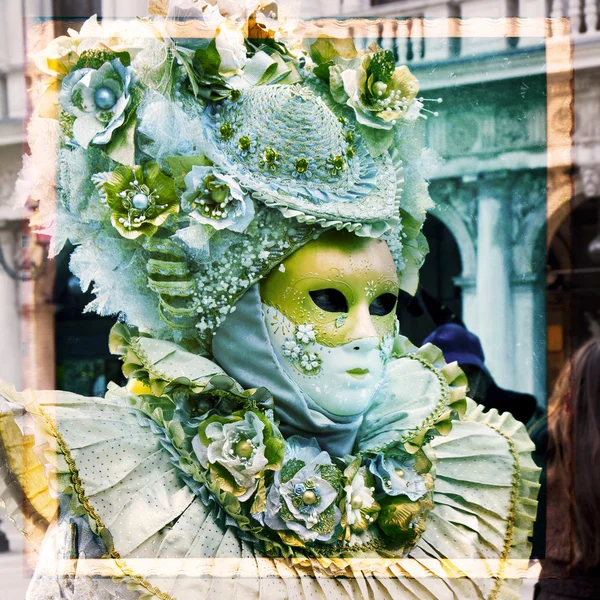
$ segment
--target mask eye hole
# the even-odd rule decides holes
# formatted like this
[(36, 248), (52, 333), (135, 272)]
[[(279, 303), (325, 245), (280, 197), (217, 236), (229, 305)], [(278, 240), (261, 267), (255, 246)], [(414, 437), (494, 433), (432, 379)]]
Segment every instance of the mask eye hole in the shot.
[(322, 290), (310, 291), (309, 294), (314, 303), (321, 309), (327, 312), (338, 313), (343, 313), (348, 312), (348, 303), (343, 293), (335, 289), (331, 288)]
[(387, 315), (393, 311), (397, 302), (397, 298), (394, 294), (390, 293), (384, 293), (373, 300), (369, 308), (369, 314), (376, 316), (383, 316)]

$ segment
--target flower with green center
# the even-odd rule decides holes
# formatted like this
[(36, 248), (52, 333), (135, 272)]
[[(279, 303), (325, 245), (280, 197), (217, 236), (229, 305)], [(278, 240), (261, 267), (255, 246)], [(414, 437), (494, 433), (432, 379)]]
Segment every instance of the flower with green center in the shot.
[(227, 229), (240, 233), (246, 229), (254, 217), (255, 213), (253, 201), (242, 189), (235, 179), (213, 167), (203, 166), (193, 166), (191, 170), (184, 178), (186, 189), (182, 196), (182, 207), (185, 212), (189, 213), (190, 217), (200, 224), (209, 226), (215, 230)]
[(281, 470), (275, 473), (273, 484), (268, 488), (265, 511), (255, 516), (261, 523), (274, 530), (293, 533), (302, 541), (307, 542), (332, 540), (341, 518), (341, 513), (335, 502), (341, 489), (341, 473), (332, 463), (328, 453), (321, 451), (316, 441), (294, 436), (286, 440), (285, 458)]
[(221, 136), (225, 139), (229, 139), (232, 137), (233, 133), (233, 126), (228, 122), (224, 122), (220, 127), (219, 131)]
[(300, 158), (295, 161), (294, 166), (295, 170), (299, 173), (302, 174), (307, 172), (308, 171), (309, 163), (307, 159), (305, 158)]
[(222, 490), (233, 493), (241, 502), (249, 499), (256, 489), (259, 481), (263, 477), (266, 470), (280, 470), (284, 454), (284, 441), (274, 424), (264, 415), (257, 411), (247, 411), (243, 413), (235, 413), (228, 417), (211, 416), (199, 425), (199, 433), (192, 442), (195, 454), (203, 467), (208, 471), (213, 482), (218, 481)]
[(279, 164), (279, 154), (275, 149), (271, 147), (267, 147), (264, 151), (260, 163), (259, 163), (261, 167), (266, 167), (272, 170), (275, 170)]
[(348, 148), (346, 150), (346, 154), (349, 159), (352, 159), (356, 154), (356, 147), (354, 146), (348, 146)]
[(108, 205), (112, 211), (111, 219), (114, 226), (124, 238), (135, 239), (142, 235), (152, 236), (171, 214), (179, 212), (179, 200), (173, 180), (161, 171), (157, 163), (151, 163), (144, 167), (138, 166), (133, 167), (119, 166), (113, 172), (94, 175), (94, 182), (99, 190), (104, 196)]
[(240, 149), (240, 150), (245, 151), (249, 150), (252, 144), (251, 139), (247, 136), (242, 136), (238, 141), (238, 145)]
[(327, 159), (326, 164), (327, 162), (327, 167), (332, 175), (335, 176), (337, 175), (346, 168), (346, 162), (343, 157), (338, 155), (339, 156), (331, 156)]
[(331, 67), (330, 87), (332, 95), (336, 101), (349, 106), (354, 110), (358, 122), (368, 127), (380, 129), (391, 129), (397, 120), (405, 118), (409, 109), (415, 101), (419, 88), (418, 81), (406, 66), (395, 67), (395, 61), (391, 51), (371, 47), (371, 51), (364, 55), (351, 60), (339, 61)]
[(131, 93), (134, 83), (134, 75), (132, 67), (125, 67), (118, 58), (102, 64), (98, 69), (87, 67), (76, 69), (64, 78), (59, 96), (59, 103), (65, 112), (75, 117), (73, 125), (73, 138), (82, 148), (87, 148), (90, 144), (103, 145), (109, 143), (115, 131), (125, 123), (127, 109), (131, 102)]

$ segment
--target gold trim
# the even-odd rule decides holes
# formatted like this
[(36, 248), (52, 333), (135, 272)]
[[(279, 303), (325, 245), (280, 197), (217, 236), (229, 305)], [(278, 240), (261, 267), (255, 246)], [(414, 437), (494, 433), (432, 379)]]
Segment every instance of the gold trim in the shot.
[[(38, 402), (39, 411), (50, 433), (56, 440), (60, 451), (63, 455), (71, 473), (71, 480), (73, 484), (79, 500), (88, 515), (95, 523), (98, 530), (106, 528), (101, 518), (90, 503), (86, 495), (84, 486), (74, 459), (68, 446), (52, 420)], [(126, 562), (114, 548), (109, 554), (121, 571), (149, 592), (161, 600), (176, 600), (175, 598), (155, 587), (148, 581), (128, 567)]]
[(509, 446), (509, 451), (513, 459), (513, 471), (509, 510), (507, 520), (504, 547), (500, 557), (500, 561), (498, 571), (495, 577), (497, 581), (495, 586), (489, 597), (489, 600), (496, 600), (500, 592), (502, 585), (505, 580), (504, 574), (510, 555), (513, 544), (513, 538), (515, 519), (515, 513), (519, 499), (520, 481), (520, 464), (518, 454), (516, 450), (515, 445), (511, 438), (498, 427), (488, 423), (483, 423), (489, 428), (495, 431), (503, 437), (507, 442)]

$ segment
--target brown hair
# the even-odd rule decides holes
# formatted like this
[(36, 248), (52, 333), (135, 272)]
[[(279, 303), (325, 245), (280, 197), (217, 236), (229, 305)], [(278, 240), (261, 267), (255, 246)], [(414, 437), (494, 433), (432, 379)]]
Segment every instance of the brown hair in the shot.
[(591, 568), (600, 565), (600, 337), (586, 343), (562, 370), (551, 397), (548, 418), (549, 428), (548, 465), (549, 492), (548, 503), (557, 501), (561, 509), (555, 512), (556, 519), (548, 522), (551, 527), (561, 529), (568, 535), (569, 545), (560, 549), (561, 556), (573, 567)]

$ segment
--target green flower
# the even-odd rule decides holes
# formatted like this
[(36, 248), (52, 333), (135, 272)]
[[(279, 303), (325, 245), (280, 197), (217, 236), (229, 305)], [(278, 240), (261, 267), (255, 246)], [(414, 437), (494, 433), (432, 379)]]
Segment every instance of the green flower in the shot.
[(337, 175), (346, 168), (346, 162), (343, 157), (338, 155), (339, 156), (331, 156), (327, 159), (326, 164), (327, 162), (327, 167), (330, 171), (332, 175)]
[(151, 163), (144, 168), (140, 166), (131, 167), (119, 166), (113, 172), (96, 175), (94, 180), (99, 190), (104, 194), (106, 201), (112, 212), (111, 219), (114, 226), (124, 238), (134, 239), (142, 235), (152, 236), (171, 214), (179, 212), (179, 200), (173, 180), (162, 172), (156, 163)]
[(218, 482), (220, 489), (235, 495), (241, 502), (249, 499), (257, 488), (266, 470), (279, 470), (282, 466), (284, 454), (284, 441), (274, 424), (264, 415), (258, 411), (249, 411), (237, 413), (229, 417), (213, 416), (202, 422), (199, 427), (199, 433), (192, 442), (195, 453), (203, 468), (207, 470), (213, 483)]
[(275, 149), (271, 147), (267, 147), (264, 151), (260, 163), (259, 163), (261, 167), (266, 167), (272, 170), (276, 169), (279, 164), (279, 154)]
[(372, 46), (370, 52), (353, 60), (336, 62), (330, 69), (330, 87), (332, 95), (337, 102), (348, 105), (354, 110), (358, 122), (366, 126), (379, 129), (390, 129), (397, 120), (404, 118), (415, 100), (419, 89), (418, 81), (406, 66), (396, 67), (392, 51), (378, 49)]

